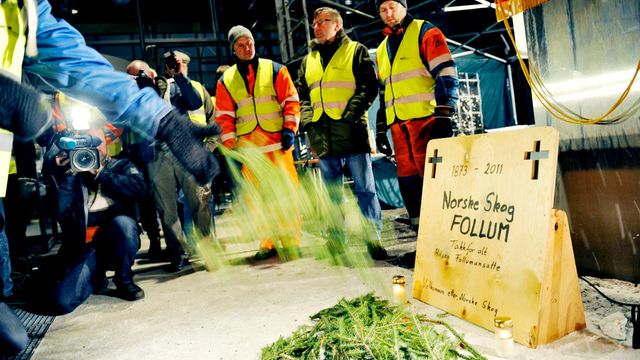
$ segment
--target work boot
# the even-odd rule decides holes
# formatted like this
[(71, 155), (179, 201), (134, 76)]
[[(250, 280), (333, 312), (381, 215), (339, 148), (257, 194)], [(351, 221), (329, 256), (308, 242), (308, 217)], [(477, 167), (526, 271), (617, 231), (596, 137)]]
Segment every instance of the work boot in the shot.
[(134, 301), (138, 300), (143, 299), (145, 295), (143, 290), (132, 281), (117, 285), (116, 286), (116, 291), (115, 293), (118, 298), (129, 301)]
[(147, 254), (147, 258), (149, 263), (154, 263), (165, 262), (169, 261), (169, 258), (166, 252), (164, 252), (160, 249), (152, 248), (151, 247)]
[(381, 241), (368, 241), (366, 245), (367, 246), (367, 250), (369, 254), (373, 260), (385, 260), (388, 256), (386, 251), (380, 242)]
[(177, 259), (171, 262), (168, 267), (167, 271), (172, 273), (181, 271), (186, 267), (190, 265), (189, 259), (188, 257), (184, 257), (184, 258)]
[(254, 256), (255, 261), (260, 261), (268, 259), (274, 257), (278, 255), (277, 251), (275, 248), (267, 249), (261, 248)]

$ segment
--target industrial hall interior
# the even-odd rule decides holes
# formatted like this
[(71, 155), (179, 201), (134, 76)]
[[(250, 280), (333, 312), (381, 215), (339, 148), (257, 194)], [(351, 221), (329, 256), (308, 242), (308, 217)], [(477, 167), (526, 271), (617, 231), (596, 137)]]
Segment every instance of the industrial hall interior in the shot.
[(93, 0), (0, 0), (0, 360), (125, 359), (640, 359), (640, 0)]

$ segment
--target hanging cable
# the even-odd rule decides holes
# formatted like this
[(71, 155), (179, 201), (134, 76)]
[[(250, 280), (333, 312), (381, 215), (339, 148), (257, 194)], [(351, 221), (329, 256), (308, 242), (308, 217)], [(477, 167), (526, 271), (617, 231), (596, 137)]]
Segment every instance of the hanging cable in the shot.
[(594, 118), (588, 118), (571, 110), (567, 107), (557, 102), (549, 90), (545, 86), (541, 77), (533, 64), (526, 65), (516, 45), (515, 39), (512, 33), (508, 20), (511, 15), (523, 11), (544, 1), (534, 0), (520, 0), (520, 2), (527, 2), (526, 6), (517, 6), (519, 2), (496, 1), (496, 13), (498, 20), (502, 20), (505, 26), (508, 35), (513, 45), (524, 75), (533, 93), (547, 111), (553, 116), (559, 120), (574, 124), (587, 125), (592, 124), (603, 125), (619, 123), (633, 117), (636, 113), (640, 112), (640, 98), (636, 99), (629, 107), (613, 117), (609, 117), (627, 98), (640, 71), (640, 59), (638, 62), (634, 74), (629, 83), (617, 101), (603, 114)]

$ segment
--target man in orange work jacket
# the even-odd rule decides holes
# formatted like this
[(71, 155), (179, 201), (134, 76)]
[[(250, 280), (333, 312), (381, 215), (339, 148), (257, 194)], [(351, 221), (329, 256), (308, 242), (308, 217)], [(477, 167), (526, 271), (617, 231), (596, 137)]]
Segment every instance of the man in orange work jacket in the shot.
[[(221, 138), (224, 146), (231, 149), (237, 146), (255, 146), (273, 161), (279, 161), (279, 166), (286, 168), (291, 177), (297, 182), (297, 176), (292, 154), (295, 134), (298, 129), (300, 114), (300, 105), (298, 95), (288, 70), (284, 65), (256, 56), (254, 38), (249, 29), (239, 25), (231, 28), (228, 37), (231, 49), (237, 59), (237, 63), (224, 72), (217, 84), (215, 109), (217, 122), (222, 129)], [(260, 260), (277, 255), (273, 242), (269, 238), (261, 242), (260, 249), (255, 257)], [(300, 232), (297, 230), (293, 244), (299, 245)]]
[(458, 81), (456, 68), (443, 33), (436, 27), (427, 21), (415, 19), (407, 13), (407, 0), (378, 0), (376, 3), (379, 14), (386, 26), (384, 30), (385, 38), (379, 46), (376, 53), (380, 81), (384, 87), (376, 125), (377, 131), (376, 141), (378, 150), (388, 155), (392, 153), (387, 136), (387, 129), (391, 130), (395, 153), (400, 191), (409, 215), (413, 227), (417, 229), (420, 215), (423, 181), (427, 143), (431, 139), (452, 136), (451, 120), (458, 98)]

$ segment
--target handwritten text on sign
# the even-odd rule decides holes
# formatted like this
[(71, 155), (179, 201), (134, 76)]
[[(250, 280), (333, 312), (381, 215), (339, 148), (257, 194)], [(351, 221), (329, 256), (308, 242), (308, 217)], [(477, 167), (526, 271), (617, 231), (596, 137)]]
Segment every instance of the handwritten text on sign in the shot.
[(545, 244), (550, 224), (549, 216), (552, 205), (555, 182), (558, 135), (556, 130), (551, 128), (528, 128), (511, 132), (495, 133), (430, 141), (427, 149), (428, 161), (426, 166), (414, 277), (414, 297), (489, 329), (493, 328), (493, 317), (504, 315), (514, 318), (514, 335), (522, 341), (537, 323), (543, 274)]

